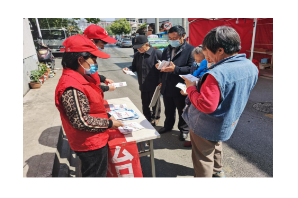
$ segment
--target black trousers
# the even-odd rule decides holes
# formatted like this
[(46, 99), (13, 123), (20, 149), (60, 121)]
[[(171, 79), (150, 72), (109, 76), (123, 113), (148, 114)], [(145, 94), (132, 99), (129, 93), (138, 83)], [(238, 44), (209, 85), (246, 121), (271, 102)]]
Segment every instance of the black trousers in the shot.
[(99, 149), (90, 151), (75, 151), (75, 152), (79, 157), (81, 161), (81, 169), (82, 177), (105, 177), (107, 176), (108, 156), (108, 143), (107, 145)]
[(175, 97), (163, 95), (164, 104), (165, 108), (165, 114), (166, 118), (164, 123), (164, 127), (167, 129), (172, 129), (175, 123), (176, 112), (176, 108), (177, 108), (179, 117), (178, 128), (181, 132), (185, 133), (189, 133), (189, 128), (188, 126), (182, 117), (183, 109), (185, 106), (185, 102), (186, 96), (180, 95)]
[[(159, 104), (159, 107), (156, 112), (156, 105), (153, 108), (152, 106), (152, 111), (149, 107), (149, 105), (154, 94), (154, 90), (153, 92), (145, 92), (141, 91), (142, 108), (144, 116), (145, 116), (148, 121), (151, 121), (153, 119), (158, 119), (160, 118), (161, 108)], [(160, 105), (160, 100), (159, 98), (156, 104), (157, 104), (159, 102)]]

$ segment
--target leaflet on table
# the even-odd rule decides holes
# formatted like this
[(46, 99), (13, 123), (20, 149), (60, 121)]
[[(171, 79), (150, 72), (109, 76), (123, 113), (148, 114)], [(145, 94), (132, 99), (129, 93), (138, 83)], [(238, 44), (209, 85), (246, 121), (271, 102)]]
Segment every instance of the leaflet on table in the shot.
[(175, 86), (181, 89), (181, 91), (182, 89), (185, 94), (186, 92), (186, 85), (182, 83), (179, 83)]
[(119, 110), (115, 110), (111, 112), (110, 111), (110, 115), (111, 115), (116, 119), (118, 120), (127, 118), (132, 117), (135, 115), (130, 111), (123, 111)]
[(158, 60), (159, 66), (157, 69), (159, 70), (163, 69), (171, 64), (170, 63), (169, 61), (163, 61), (165, 60), (162, 61)]
[[(118, 120), (126, 120), (138, 119), (139, 117), (139, 116), (136, 112), (131, 109), (126, 109), (126, 108), (124, 109), (116, 109), (109, 112), (109, 114), (113, 116)], [(133, 116), (132, 117), (120, 118), (119, 116), (119, 112), (131, 112), (127, 114), (131, 115), (132, 112)], [(115, 117), (118, 116), (118, 118), (118, 119)], [(118, 115), (117, 114), (118, 112)], [(120, 114), (121, 116), (121, 113)]]
[(114, 85), (116, 87), (122, 87), (127, 86), (127, 83), (125, 82), (121, 82), (117, 83), (112, 83), (107, 85)]
[(136, 131), (140, 130), (144, 128), (143, 126), (136, 122), (132, 122), (128, 123), (127, 122), (123, 122), (124, 126), (122, 127), (118, 127), (118, 128), (121, 133), (126, 134)]
[(128, 107), (127, 106), (126, 104), (117, 104), (113, 105), (115, 104), (110, 104), (108, 105), (110, 110), (120, 109), (124, 109)]
[(129, 71), (124, 70), (125, 73), (130, 75), (134, 75), (135, 77), (135, 75), (132, 71), (128, 70)]
[(188, 74), (186, 75), (178, 75), (182, 78), (183, 77), (187, 79), (192, 82), (200, 80), (198, 78), (193, 76), (194, 75)]

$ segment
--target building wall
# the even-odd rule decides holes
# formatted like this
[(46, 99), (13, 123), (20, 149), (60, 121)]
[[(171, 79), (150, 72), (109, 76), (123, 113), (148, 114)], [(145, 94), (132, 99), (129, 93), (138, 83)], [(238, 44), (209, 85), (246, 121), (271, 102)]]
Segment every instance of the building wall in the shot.
[[(171, 22), (173, 26), (177, 25), (181, 25), (182, 27), (182, 18), (170, 18), (169, 20), (170, 24)], [(186, 21), (186, 31), (185, 29), (186, 33), (185, 39), (187, 37), (189, 37), (189, 23), (187, 19)]]
[(29, 76), (30, 76), (32, 70), (38, 69), (38, 60), (34, 44), (29, 24), (28, 18), (24, 18), (23, 21), (23, 96), (30, 90), (29, 85), (30, 80)]

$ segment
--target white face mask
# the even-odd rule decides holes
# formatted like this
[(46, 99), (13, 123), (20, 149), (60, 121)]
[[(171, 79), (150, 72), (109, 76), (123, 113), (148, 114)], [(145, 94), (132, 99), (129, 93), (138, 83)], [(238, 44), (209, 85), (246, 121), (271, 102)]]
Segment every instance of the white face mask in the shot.
[[(80, 65), (84, 70), (84, 74), (91, 74), (91, 73), (90, 69), (87, 69), (82, 66), (81, 63), (79, 63)], [(87, 63), (88, 63), (88, 62), (87, 61)]]

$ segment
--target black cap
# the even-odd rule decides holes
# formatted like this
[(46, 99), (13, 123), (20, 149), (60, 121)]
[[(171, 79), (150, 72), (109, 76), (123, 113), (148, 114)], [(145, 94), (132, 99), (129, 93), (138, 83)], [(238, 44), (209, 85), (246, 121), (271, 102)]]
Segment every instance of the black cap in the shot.
[(136, 40), (133, 47), (135, 49), (141, 48), (144, 44), (148, 42), (148, 40), (146, 36), (145, 35), (142, 35), (138, 36), (135, 38)]

